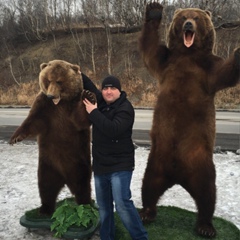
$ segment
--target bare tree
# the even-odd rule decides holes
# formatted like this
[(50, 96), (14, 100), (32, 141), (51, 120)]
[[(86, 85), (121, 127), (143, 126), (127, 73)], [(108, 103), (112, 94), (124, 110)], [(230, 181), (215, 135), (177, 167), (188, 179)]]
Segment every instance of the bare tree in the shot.
[(1, 4), (0, 5), (0, 40), (1, 42), (8, 41), (16, 37), (17, 36), (18, 26), (16, 20), (17, 16), (16, 9), (14, 5), (14, 2), (10, 1), (7, 5)]
[(145, 4), (144, 5), (144, 0), (114, 0), (116, 1), (112, 1), (112, 9), (116, 23), (121, 24), (127, 27), (129, 27), (139, 25), (142, 23), (143, 16)]

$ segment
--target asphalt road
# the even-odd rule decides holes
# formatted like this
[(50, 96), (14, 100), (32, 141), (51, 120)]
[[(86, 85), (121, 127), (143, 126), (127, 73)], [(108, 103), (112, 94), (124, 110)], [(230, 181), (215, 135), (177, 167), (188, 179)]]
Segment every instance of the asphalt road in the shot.
[[(215, 146), (223, 150), (228, 150), (235, 151), (240, 148), (240, 111), (216, 111), (216, 142)], [(0, 140), (8, 141), (11, 135), (15, 130), (22, 122), (26, 118), (30, 108), (0, 108)], [(151, 129), (152, 121), (153, 110), (147, 109), (135, 109), (135, 121), (133, 129), (133, 138), (134, 142), (138, 145), (150, 145), (149, 130)]]
[[(240, 111), (216, 111), (216, 138), (215, 145), (216, 149), (224, 151), (228, 150), (233, 151), (240, 149)], [(152, 123), (152, 118), (153, 110), (137, 109), (135, 111), (136, 116), (135, 118), (135, 122), (133, 130), (133, 138), (136, 144), (141, 145), (150, 145), (149, 129), (150, 131)]]

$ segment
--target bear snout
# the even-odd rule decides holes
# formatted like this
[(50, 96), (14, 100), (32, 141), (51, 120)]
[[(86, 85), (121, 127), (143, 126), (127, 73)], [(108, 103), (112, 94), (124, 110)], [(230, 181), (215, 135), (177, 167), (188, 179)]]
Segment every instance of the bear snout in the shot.
[(50, 99), (54, 99), (54, 96), (49, 94), (46, 96)]
[(184, 24), (183, 30), (186, 31), (193, 31), (194, 30), (192, 22), (188, 21)]
[(57, 105), (61, 99), (60, 96), (57, 97), (53, 95), (49, 94), (46, 95), (46, 96), (53, 101), (54, 104)]
[(183, 25), (183, 37), (184, 45), (188, 48), (192, 46), (194, 42), (195, 36), (195, 27), (193, 22), (189, 20), (187, 20)]

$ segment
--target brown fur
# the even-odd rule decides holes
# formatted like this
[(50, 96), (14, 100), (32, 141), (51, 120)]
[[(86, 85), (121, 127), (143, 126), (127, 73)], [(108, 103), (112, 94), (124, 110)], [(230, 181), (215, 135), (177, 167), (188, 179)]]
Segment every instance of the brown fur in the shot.
[[(215, 112), (214, 99), (216, 92), (222, 89), (236, 85), (240, 79), (240, 48), (236, 49), (234, 53), (226, 61), (213, 54), (215, 39), (215, 33), (209, 12), (198, 9), (180, 9), (175, 12), (169, 31), (168, 40), (168, 46), (160, 43), (161, 33), (160, 25), (163, 7), (158, 2), (152, 2), (146, 5), (145, 21), (140, 39), (140, 49), (145, 64), (149, 71), (159, 82), (159, 94), (155, 108), (151, 133), (152, 145), (142, 185), (142, 198), (143, 208), (140, 215), (144, 221), (154, 220), (156, 213), (156, 205), (160, 196), (169, 188), (175, 184), (179, 184), (188, 191), (195, 201), (198, 209), (197, 233), (206, 237), (214, 237), (216, 232), (212, 224), (212, 219), (214, 211), (216, 198), (215, 171), (213, 160), (213, 152), (215, 137)], [(187, 33), (195, 33), (195, 38), (192, 45), (188, 47), (184, 44), (183, 35), (188, 26), (192, 30)]]
[[(27, 118), (11, 137), (10, 145), (29, 137), (37, 136), (39, 148), (39, 155), (38, 178), (39, 191), (42, 204), (40, 211), (43, 214), (52, 214), (55, 208), (56, 199), (62, 187), (66, 184), (74, 195), (78, 204), (88, 204), (91, 200), (91, 188), (90, 184), (91, 176), (90, 147), (90, 124), (86, 110), (82, 100), (82, 95), (83, 85), (80, 71), (80, 67), (61, 60), (55, 60), (48, 63), (41, 64), (41, 71), (39, 75), (39, 82), (41, 91), (35, 100)], [(61, 101), (53, 103), (54, 98)]]

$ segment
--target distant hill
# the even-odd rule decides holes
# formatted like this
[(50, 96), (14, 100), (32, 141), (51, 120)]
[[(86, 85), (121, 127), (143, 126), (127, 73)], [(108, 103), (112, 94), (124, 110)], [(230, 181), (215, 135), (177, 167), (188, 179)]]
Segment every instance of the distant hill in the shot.
[[(142, 107), (153, 107), (156, 99), (158, 82), (151, 77), (143, 64), (138, 48), (139, 28), (131, 29), (125, 32), (123, 28), (115, 28), (111, 29), (97, 28), (93, 29), (83, 28), (74, 29), (68, 32), (60, 31), (50, 34), (40, 41), (33, 41), (29, 42), (22, 36), (17, 39), (12, 43), (7, 52), (1, 53), (0, 58), (0, 104), (26, 104), (31, 105), (32, 101), (39, 90), (38, 81), (39, 67), (41, 63), (56, 59), (62, 59), (80, 65), (82, 71), (87, 75), (98, 85), (103, 78), (109, 74), (115, 75), (122, 80), (123, 88), (127, 93), (129, 98), (135, 106)], [(235, 27), (227, 28), (217, 27), (217, 34), (216, 51), (219, 56), (225, 57), (232, 52), (235, 47), (240, 45), (240, 39), (235, 37), (240, 35), (240, 29)], [(216, 108), (240, 108), (240, 86), (226, 90), (218, 94), (216, 101)]]

